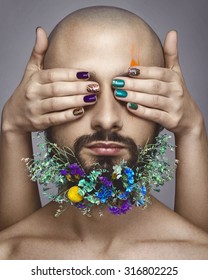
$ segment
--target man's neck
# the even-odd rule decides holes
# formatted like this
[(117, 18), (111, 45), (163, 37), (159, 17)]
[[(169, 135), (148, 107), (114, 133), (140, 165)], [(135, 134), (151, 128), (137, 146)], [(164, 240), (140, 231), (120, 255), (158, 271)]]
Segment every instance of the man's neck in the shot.
[(130, 237), (136, 230), (139, 236), (143, 237), (143, 232), (146, 231), (145, 228), (148, 228), (155, 214), (155, 212), (158, 207), (158, 201), (153, 198), (153, 204), (147, 206), (145, 210), (133, 206), (132, 210), (125, 214), (118, 216), (116, 216), (108, 212), (107, 207), (103, 209), (103, 216), (100, 216), (98, 207), (93, 209), (92, 217), (88, 217), (84, 215), (75, 207), (71, 206), (58, 218), (60, 225), (66, 230), (75, 236), (80, 240), (93, 239), (99, 240), (106, 239), (112, 240), (116, 238), (121, 238), (127, 235)]

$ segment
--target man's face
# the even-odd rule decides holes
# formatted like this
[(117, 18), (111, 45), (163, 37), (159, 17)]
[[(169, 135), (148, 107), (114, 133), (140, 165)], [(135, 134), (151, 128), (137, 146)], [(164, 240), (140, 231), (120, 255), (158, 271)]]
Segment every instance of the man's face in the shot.
[(133, 30), (127, 28), (119, 29), (119, 27), (103, 29), (96, 27), (84, 27), (80, 25), (77, 29), (70, 32), (67, 42), (60, 40), (57, 45), (54, 57), (54, 61), (50, 62), (49, 68), (55, 67), (84, 69), (92, 73), (90, 80), (98, 83), (100, 87), (96, 104), (86, 107), (84, 115), (77, 120), (51, 128), (50, 133), (52, 140), (61, 146), (66, 146), (72, 148), (75, 152), (79, 160), (85, 168), (89, 168), (93, 163), (98, 162), (104, 167), (108, 168), (124, 159), (133, 164), (137, 158), (136, 150), (138, 145), (142, 146), (149, 140), (150, 142), (154, 138), (157, 126), (153, 123), (137, 117), (129, 112), (126, 107), (127, 103), (116, 100), (114, 96), (114, 90), (111, 85), (113, 78), (127, 73), (128, 68), (132, 59), (132, 47), (140, 56), (140, 60), (144, 66), (145, 61), (142, 57), (142, 50), (140, 50), (140, 40)]

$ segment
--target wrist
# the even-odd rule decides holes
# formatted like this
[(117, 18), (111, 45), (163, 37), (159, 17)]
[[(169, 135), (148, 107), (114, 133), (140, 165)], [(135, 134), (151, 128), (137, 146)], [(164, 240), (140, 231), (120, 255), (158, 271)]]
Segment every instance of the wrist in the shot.
[(2, 112), (1, 125), (1, 134), (8, 135), (16, 134), (17, 135), (27, 135), (28, 133), (28, 132), (24, 130), (19, 127), (18, 127), (17, 123), (18, 117), (16, 116), (15, 115), (13, 111), (10, 107), (9, 100), (5, 105)]
[(205, 124), (203, 117), (201, 116), (192, 128), (186, 129), (185, 130), (179, 133), (175, 133), (175, 138), (176, 142), (181, 141), (185, 139), (189, 139), (189, 141), (199, 140), (205, 137), (206, 138), (207, 136)]

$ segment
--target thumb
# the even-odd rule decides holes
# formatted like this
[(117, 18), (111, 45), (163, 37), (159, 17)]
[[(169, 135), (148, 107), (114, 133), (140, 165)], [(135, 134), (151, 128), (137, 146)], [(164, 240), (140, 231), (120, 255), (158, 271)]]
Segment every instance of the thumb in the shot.
[(35, 43), (31, 56), (27, 65), (27, 70), (33, 70), (42, 69), (43, 65), (44, 57), (48, 47), (48, 39), (46, 33), (44, 29), (40, 27), (39, 26), (36, 30), (36, 39)]
[(176, 31), (173, 30), (167, 33), (165, 41), (164, 45), (164, 49), (165, 63), (166, 68), (170, 68), (180, 73), (180, 68), (178, 54), (178, 35)]

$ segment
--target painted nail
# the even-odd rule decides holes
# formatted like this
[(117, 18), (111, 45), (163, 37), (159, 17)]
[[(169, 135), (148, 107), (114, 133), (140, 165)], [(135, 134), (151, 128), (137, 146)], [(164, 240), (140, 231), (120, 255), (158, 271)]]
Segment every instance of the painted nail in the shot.
[(91, 93), (98, 93), (99, 91), (99, 85), (97, 84), (89, 84), (87, 87), (87, 91)]
[(78, 107), (73, 110), (73, 115), (76, 116), (82, 115), (84, 112), (83, 108), (82, 107)]
[(115, 96), (118, 97), (123, 98), (127, 97), (128, 94), (125, 90), (117, 89), (115, 91)]
[(138, 109), (138, 105), (134, 103), (130, 103), (129, 106), (130, 109), (137, 110)]
[(83, 99), (85, 103), (95, 102), (96, 100), (97, 99), (95, 94), (91, 95), (86, 95)]
[(90, 76), (89, 72), (85, 72), (81, 71), (83, 72), (77, 72), (76, 76), (77, 76), (78, 79), (88, 79)]
[(124, 87), (125, 83), (125, 81), (120, 79), (113, 79), (112, 84), (113, 87)]
[(138, 76), (140, 73), (140, 69), (136, 68), (129, 68), (128, 70), (128, 74), (131, 76)]

